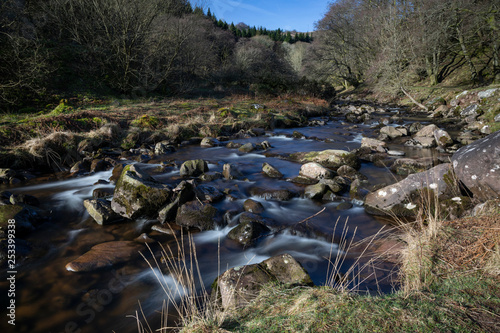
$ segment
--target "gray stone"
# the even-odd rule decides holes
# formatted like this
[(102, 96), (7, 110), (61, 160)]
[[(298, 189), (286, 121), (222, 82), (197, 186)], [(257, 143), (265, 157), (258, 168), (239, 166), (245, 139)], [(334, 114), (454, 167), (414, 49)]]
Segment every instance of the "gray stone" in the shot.
[(170, 142), (166, 141), (161, 141), (163, 142), (158, 142), (155, 146), (154, 151), (156, 155), (160, 155), (175, 152), (176, 150), (175, 148)]
[(450, 163), (439, 165), (427, 171), (410, 175), (403, 180), (395, 184), (387, 186), (374, 192), (367, 194), (365, 201), (365, 210), (369, 213), (379, 215), (411, 216), (415, 215), (419, 208), (414, 196), (419, 191), (425, 189), (432, 190), (436, 195), (440, 195), (446, 192), (450, 192), (455, 189), (453, 184), (449, 183), (449, 178), (452, 172)]
[(222, 218), (220, 217), (216, 208), (209, 204), (203, 204), (198, 201), (191, 201), (184, 204), (178, 209), (176, 218), (176, 222), (179, 226), (193, 228), (197, 228), (202, 231), (205, 230), (213, 230), (217, 226), (222, 224)]
[(437, 125), (431, 124), (421, 128), (415, 135), (415, 137), (422, 137), (433, 138), (434, 136), (434, 132), (440, 129), (436, 126)]
[(463, 109), (460, 113), (461, 117), (465, 118), (466, 117), (472, 117), (474, 118), (478, 116), (479, 105), (477, 104), (473, 104)]
[(217, 140), (211, 137), (206, 137), (202, 139), (200, 145), (202, 147), (213, 147), (217, 145)]
[(75, 163), (70, 170), (70, 173), (73, 175), (80, 175), (86, 173), (88, 173), (90, 170), (90, 166), (88, 162), (86, 161), (79, 161)]
[(224, 178), (223, 177), (222, 173), (214, 171), (215, 172), (208, 172), (204, 173), (198, 177), (199, 180), (208, 182), (220, 179)]
[(452, 157), (453, 168), (458, 179), (473, 193), (474, 197), (484, 201), (489, 199), (498, 198), (500, 194), (500, 131), (498, 131), (482, 139), (476, 141), (467, 146), (460, 148)]
[(262, 172), (266, 175), (271, 178), (282, 178), (283, 176), (283, 175), (280, 171), (270, 164), (265, 162), (264, 161), (262, 168)]
[(288, 201), (292, 199), (293, 198), (298, 196), (298, 193), (292, 191), (288, 189), (271, 189), (265, 188), (255, 187), (250, 189), (250, 193), (251, 195), (260, 197), (269, 200)]
[(495, 116), (494, 119), (495, 122), (500, 122), (500, 114), (499, 114)]
[(380, 129), (380, 134), (383, 135), (387, 135), (390, 139), (394, 139), (400, 137), (401, 137), (404, 135), (402, 131), (400, 131), (396, 128), (391, 126), (385, 126)]
[(251, 199), (247, 199), (244, 203), (244, 207), (245, 211), (257, 214), (262, 214), (260, 213), (264, 212), (264, 208), (262, 204), (259, 202)]
[(223, 177), (228, 180), (237, 179), (243, 179), (244, 177), (237, 167), (231, 164), (224, 164), (223, 167)]
[(290, 159), (298, 161), (302, 163), (315, 162), (320, 164), (325, 167), (333, 170), (337, 170), (340, 166), (344, 165), (348, 165), (356, 169), (360, 169), (360, 162), (355, 153), (342, 150), (326, 150), (322, 151), (303, 152), (290, 154)]
[(249, 222), (243, 222), (239, 224), (229, 232), (227, 236), (228, 238), (236, 241), (242, 245), (246, 247), (254, 245), (257, 239), (266, 234), (270, 232), (270, 230), (268, 227), (261, 223), (251, 221)]
[(209, 170), (207, 162), (201, 159), (196, 159), (198, 160), (190, 160), (186, 161), (181, 165), (180, 172), (180, 176), (185, 177), (196, 177), (201, 175)]
[(316, 200), (322, 199), (323, 195), (327, 192), (327, 187), (325, 184), (319, 183), (314, 185), (310, 185), (306, 187), (304, 192), (304, 196), (311, 199)]
[(484, 91), (478, 92), (478, 98), (480, 98), (480, 99), (492, 97), (496, 92), (499, 89), (497, 88), (493, 88)]
[(224, 193), (215, 187), (211, 186), (204, 185), (200, 185), (195, 188), (195, 192), (198, 199), (204, 202), (208, 202), (210, 203), (219, 201), (223, 199), (224, 197)]
[(221, 298), (221, 302), (224, 309), (238, 309), (242, 308), (257, 296), (262, 288), (267, 284), (271, 282), (277, 282), (292, 286), (298, 285), (309, 286), (313, 285), (311, 278), (304, 269), (293, 257), (288, 254), (283, 254), (271, 258), (259, 264), (236, 267), (230, 269), (217, 278), (216, 284)]
[(101, 225), (105, 225), (113, 223), (123, 219), (121, 216), (114, 212), (111, 208), (111, 204), (108, 200), (102, 199), (94, 199), (92, 200), (84, 200), (84, 206), (89, 214), (97, 223)]
[(361, 143), (361, 147), (367, 147), (374, 151), (381, 152), (385, 152), (386, 148), (385, 148), (387, 144), (384, 141), (371, 138), (369, 138), (363, 137)]
[(141, 216), (156, 217), (159, 209), (171, 200), (171, 189), (166, 185), (160, 184), (142, 170), (140, 164), (135, 164), (126, 166), (117, 182), (111, 204), (111, 208), (118, 214), (129, 219), (133, 219)]
[(251, 152), (255, 150), (255, 145), (252, 143), (247, 143), (243, 145), (237, 149), (241, 152), (243, 152), (247, 153)]
[(439, 128), (434, 131), (434, 140), (435, 138), (437, 144), (442, 147), (446, 147), (452, 145), (453, 143), (453, 141), (451, 137), (447, 132)]
[(308, 177), (314, 179), (330, 179), (334, 177), (335, 176), (333, 172), (324, 167), (320, 164), (315, 162), (311, 162), (303, 165), (301, 167), (299, 174), (302, 176)]

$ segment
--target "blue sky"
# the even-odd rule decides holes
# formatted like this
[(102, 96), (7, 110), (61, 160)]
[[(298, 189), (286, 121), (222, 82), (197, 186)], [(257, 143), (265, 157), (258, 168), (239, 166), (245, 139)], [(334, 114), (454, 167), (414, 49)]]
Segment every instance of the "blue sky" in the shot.
[(333, 0), (311, 0), (307, 1), (283, 0), (210, 0), (206, 1), (200, 1), (204, 8), (210, 8), (217, 18), (221, 18), (229, 23), (233, 22), (236, 23), (243, 22), (251, 26), (262, 26), (268, 29), (275, 29), (279, 28), (287, 30), (291, 30), (295, 29), (300, 32), (313, 31), (315, 22), (319, 21), (326, 13), (328, 5)]

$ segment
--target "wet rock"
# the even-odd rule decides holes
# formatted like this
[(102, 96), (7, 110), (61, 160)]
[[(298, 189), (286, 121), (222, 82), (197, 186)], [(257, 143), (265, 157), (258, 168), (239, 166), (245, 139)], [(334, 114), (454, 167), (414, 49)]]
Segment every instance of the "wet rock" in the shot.
[(112, 209), (118, 214), (129, 219), (133, 219), (142, 216), (155, 217), (161, 207), (171, 200), (171, 189), (166, 185), (160, 184), (142, 170), (140, 165), (135, 164), (133, 165), (127, 165), (124, 169), (116, 185), (113, 198), (111, 205)]
[(9, 220), (15, 220), (16, 237), (23, 237), (29, 234), (35, 230), (34, 223), (35, 225), (42, 220), (43, 216), (43, 212), (33, 207), (22, 205), (0, 205), (0, 231), (7, 233), (9, 222)]
[(164, 141), (156, 143), (154, 150), (155, 155), (161, 155), (171, 153), (176, 151), (175, 147), (168, 141)]
[(113, 195), (114, 191), (114, 189), (112, 188), (97, 188), (93, 190), (92, 195), (94, 199), (110, 197)]
[(376, 139), (363, 137), (361, 143), (361, 147), (367, 147), (372, 150), (377, 152), (384, 153), (386, 150), (386, 142), (379, 140)]
[(86, 253), (66, 265), (66, 270), (73, 272), (89, 272), (113, 267), (119, 264), (125, 263), (138, 256), (142, 246), (136, 242), (130, 241), (115, 241), (104, 243), (94, 246)]
[(178, 199), (168, 204), (164, 207), (159, 210), (158, 214), (158, 221), (163, 224), (175, 220), (179, 206), (179, 201)]
[(204, 202), (208, 202), (210, 203), (219, 201), (223, 199), (224, 197), (224, 193), (215, 187), (211, 186), (201, 185), (195, 188), (195, 193), (197, 198), (202, 201)]
[(108, 179), (112, 182), (116, 182), (120, 177), (126, 164), (122, 164), (120, 163), (115, 166), (112, 171), (112, 176)]
[(358, 178), (357, 177), (350, 185), (349, 194), (351, 199), (364, 200), (369, 191), (364, 187), (369, 184), (365, 181)]
[(320, 200), (327, 191), (328, 189), (326, 185), (321, 183), (319, 183), (314, 185), (310, 185), (305, 188), (304, 195), (307, 198), (315, 200)]
[(301, 133), (297, 131), (293, 131), (292, 136), (294, 138), (299, 139), (306, 138), (304, 137), (306, 136)]
[(123, 218), (112, 210), (111, 204), (108, 200), (102, 199), (94, 199), (92, 200), (84, 200), (83, 204), (89, 214), (97, 223), (101, 225), (105, 225), (117, 222)]
[(40, 204), (39, 200), (34, 196), (25, 194), (12, 194), (9, 198), (10, 203), (13, 205), (18, 205), (18, 204), (38, 207)]
[(353, 168), (347, 165), (344, 165), (337, 169), (337, 172), (339, 176), (348, 178), (352, 180), (355, 179), (359, 179), (357, 178), (364, 180), (368, 178)]
[(264, 208), (262, 204), (259, 202), (251, 199), (247, 199), (244, 203), (244, 207), (245, 211), (257, 214), (262, 214), (260, 213), (264, 212)]
[(262, 128), (251, 128), (249, 131), (249, 133), (253, 134), (255, 136), (261, 136), (265, 134), (265, 130)]
[(236, 179), (242, 179), (244, 178), (243, 174), (239, 171), (237, 167), (231, 164), (224, 164), (223, 167), (223, 173), (222, 173), (225, 179), (229, 180)]
[(237, 149), (241, 152), (248, 153), (254, 151), (256, 148), (254, 144), (252, 143), (247, 143), (243, 145)]
[(235, 148), (239, 148), (243, 145), (242, 144), (233, 142), (232, 141), (226, 144), (226, 148), (231, 148), (229, 149)]
[(236, 241), (242, 245), (246, 247), (253, 246), (258, 238), (270, 232), (270, 229), (262, 223), (251, 221), (246, 221), (239, 224), (229, 232), (227, 236), (228, 238)]
[(186, 161), (181, 165), (180, 172), (180, 176), (183, 177), (196, 177), (201, 175), (209, 170), (207, 162), (201, 159), (196, 159), (198, 160), (190, 160)]
[(70, 170), (70, 173), (73, 175), (79, 175), (87, 173), (90, 171), (90, 166), (88, 162), (86, 161), (79, 161), (75, 163)]
[(200, 145), (202, 147), (213, 147), (217, 145), (217, 140), (211, 137), (206, 137), (202, 139)]
[(196, 228), (202, 231), (207, 230), (213, 230), (217, 225), (221, 225), (223, 221), (221, 217), (220, 217), (216, 208), (209, 204), (203, 204), (198, 201), (191, 201), (184, 204), (178, 209), (176, 219), (176, 224), (183, 227)]
[(419, 201), (420, 197), (419, 191), (424, 190), (431, 191), (437, 195), (441, 195), (447, 192), (458, 191), (452, 183), (450, 183), (450, 179), (452, 172), (450, 163), (439, 165), (427, 171), (410, 175), (405, 179), (395, 184), (387, 186), (375, 192), (370, 193), (366, 196), (365, 203), (365, 209), (369, 214), (380, 215), (411, 216), (416, 214), (421, 204)]
[(344, 202), (340, 203), (340, 204), (336, 206), (336, 210), (343, 211), (351, 209), (353, 206), (353, 204), (349, 202)]
[(266, 140), (264, 141), (262, 141), (259, 145), (261, 149), (267, 150), (272, 148), (271, 144)]
[(298, 175), (300, 176), (295, 177), (289, 180), (293, 183), (305, 185), (313, 185), (318, 183), (319, 181), (320, 180)]
[(437, 144), (442, 147), (446, 147), (452, 145), (453, 143), (453, 141), (451, 137), (447, 132), (439, 128), (434, 131), (434, 137), (436, 141)]
[(360, 165), (359, 161), (357, 157), (354, 153), (342, 150), (326, 150), (322, 151), (304, 152), (290, 154), (290, 159), (298, 161), (302, 163), (316, 162), (327, 168), (331, 169), (335, 171), (342, 165), (348, 165), (356, 169), (359, 169)]
[(305, 164), (301, 166), (301, 168), (299, 172), (299, 175), (310, 178), (319, 180), (320, 179), (330, 179), (334, 177), (335, 176), (333, 172), (324, 167), (320, 164), (315, 162), (311, 162)]
[(208, 182), (220, 179), (224, 178), (223, 177), (222, 173), (214, 171), (215, 172), (207, 172), (198, 177), (199, 180)]
[(385, 126), (380, 129), (380, 133), (381, 135), (385, 135), (391, 139), (391, 140), (395, 139), (404, 135), (403, 132), (392, 126)]
[(423, 128), (423, 125), (421, 123), (417, 122), (413, 123), (412, 123), (409, 128), (409, 133), (411, 134), (415, 134)]
[(251, 195), (260, 197), (269, 200), (288, 201), (292, 199), (293, 198), (298, 196), (298, 193), (292, 191), (288, 189), (269, 189), (263, 188), (255, 187), (250, 189), (250, 193)]
[(344, 177), (336, 177), (333, 179), (324, 179), (319, 182), (327, 186), (329, 190), (335, 193), (338, 193), (343, 191), (346, 187), (350, 185), (351, 181), (344, 182)]
[(467, 146), (460, 148), (452, 157), (453, 168), (457, 177), (473, 194), (475, 199), (486, 200), (500, 197), (500, 130), (494, 133)]
[(148, 234), (144, 233), (141, 234), (141, 235), (134, 239), (135, 242), (145, 244), (151, 244), (156, 242), (156, 241), (148, 236)]
[(106, 160), (102, 159), (94, 159), (91, 164), (90, 168), (90, 172), (98, 172), (107, 170), (110, 166), (110, 165)]
[(271, 178), (278, 178), (278, 179), (283, 177), (283, 175), (280, 171), (270, 164), (265, 162), (264, 161), (262, 168), (262, 172), (267, 176)]
[(259, 293), (263, 286), (271, 282), (276, 282), (291, 286), (300, 285), (310, 286), (313, 285), (311, 278), (304, 269), (293, 257), (288, 254), (283, 254), (271, 258), (259, 264), (250, 265), (237, 267), (230, 269), (217, 278), (216, 283), (224, 309), (238, 309), (243, 307), (256, 297)]
[(500, 122), (500, 114), (499, 114), (495, 116), (494, 119), (495, 122)]

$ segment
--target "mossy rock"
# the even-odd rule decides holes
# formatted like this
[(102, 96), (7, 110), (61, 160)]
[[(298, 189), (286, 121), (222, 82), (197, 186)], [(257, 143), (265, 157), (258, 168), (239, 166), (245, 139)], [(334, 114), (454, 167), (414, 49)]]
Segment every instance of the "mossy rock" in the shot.
[(357, 170), (360, 168), (360, 163), (358, 157), (353, 153), (347, 151), (341, 150), (323, 150), (325, 151), (320, 151), (304, 152), (294, 153), (290, 155), (290, 159), (298, 161), (302, 163), (316, 162), (327, 168), (335, 170), (344, 165), (348, 165)]

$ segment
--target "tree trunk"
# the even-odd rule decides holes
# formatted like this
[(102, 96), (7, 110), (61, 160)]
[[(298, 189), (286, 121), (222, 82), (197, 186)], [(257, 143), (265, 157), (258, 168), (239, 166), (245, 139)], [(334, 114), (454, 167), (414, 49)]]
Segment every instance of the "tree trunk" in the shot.
[(466, 47), (463, 35), (460, 29), (459, 25), (457, 25), (456, 30), (458, 39), (464, 56), (469, 66), (469, 67), (471, 74), (471, 81), (475, 81), (477, 77), (477, 72)]
[(420, 108), (428, 112), (429, 110), (426, 106), (418, 102), (402, 87), (400, 87), (401, 91), (416, 105)]

